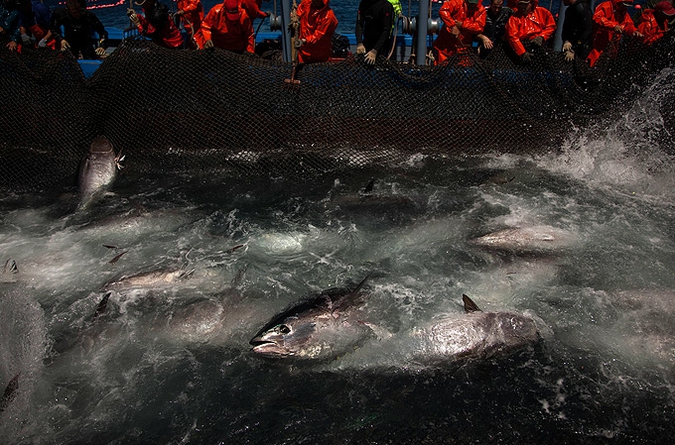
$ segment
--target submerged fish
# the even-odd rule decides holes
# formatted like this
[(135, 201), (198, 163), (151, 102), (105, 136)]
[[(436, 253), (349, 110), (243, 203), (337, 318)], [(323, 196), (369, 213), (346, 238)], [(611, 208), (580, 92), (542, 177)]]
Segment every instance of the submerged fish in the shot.
[(16, 391), (19, 386), (19, 379), (20, 373), (14, 376), (10, 381), (6, 387), (4, 392), (2, 398), (0, 398), (0, 413), (4, 411), (9, 405), (16, 396)]
[(104, 136), (98, 136), (91, 144), (87, 155), (80, 166), (79, 179), (79, 189), (81, 201), (81, 205), (86, 205), (100, 192), (105, 190), (113, 181), (115, 177), (117, 168), (121, 168), (119, 163), (122, 159), (116, 154), (110, 141)]
[(322, 292), (319, 296), (304, 300), (277, 315), (260, 330), (250, 342), (253, 352), (264, 356), (277, 358), (292, 357), (312, 359), (324, 359), (333, 358), (352, 350), (374, 335), (373, 330), (359, 318), (363, 314), (359, 311), (364, 301), (364, 294), (360, 291), (368, 278), (367, 276), (354, 290), (333, 289)]
[(509, 228), (496, 231), (469, 241), (473, 245), (492, 249), (513, 251), (520, 253), (549, 253), (565, 249), (572, 245), (576, 239), (574, 235), (567, 231), (550, 226), (531, 226), (529, 227)]
[(547, 336), (547, 329), (542, 321), (533, 315), (510, 312), (484, 312), (467, 296), (463, 295), (465, 315), (449, 314), (438, 317), (424, 327), (413, 329), (411, 336), (413, 349), (409, 353), (408, 361), (426, 366), (439, 365), (466, 359), (482, 359), (517, 349), (539, 341)]
[(149, 272), (128, 276), (124, 276), (105, 285), (105, 290), (124, 290), (138, 288), (153, 288), (172, 285), (188, 278), (194, 273), (194, 269), (186, 270), (186, 269), (168, 270), (161, 270)]

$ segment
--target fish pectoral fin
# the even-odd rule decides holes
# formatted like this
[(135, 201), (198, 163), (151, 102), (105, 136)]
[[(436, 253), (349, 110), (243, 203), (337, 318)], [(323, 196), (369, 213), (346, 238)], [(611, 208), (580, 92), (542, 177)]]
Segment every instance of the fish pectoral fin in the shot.
[(359, 320), (359, 324), (360, 323), (368, 327), (376, 336), (380, 340), (385, 340), (394, 336), (389, 330), (385, 328), (366, 321)]
[(475, 302), (465, 294), (462, 294), (463, 304), (464, 302), (464, 308), (466, 313), (477, 312), (481, 312), (481, 309), (477, 306)]

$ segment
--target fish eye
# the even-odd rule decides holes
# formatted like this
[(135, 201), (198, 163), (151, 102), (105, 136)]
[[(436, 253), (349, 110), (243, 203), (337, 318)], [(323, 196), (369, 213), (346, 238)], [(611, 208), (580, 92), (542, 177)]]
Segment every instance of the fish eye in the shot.
[(277, 325), (276, 331), (282, 334), (287, 334), (291, 332), (291, 330), (289, 326), (283, 324), (278, 326)]

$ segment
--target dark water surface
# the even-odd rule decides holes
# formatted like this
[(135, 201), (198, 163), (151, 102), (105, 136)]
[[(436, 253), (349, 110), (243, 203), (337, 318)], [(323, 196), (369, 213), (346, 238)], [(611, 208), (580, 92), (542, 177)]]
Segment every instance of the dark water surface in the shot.
[[(568, 145), (542, 157), (495, 156), (455, 159), (410, 155), (405, 163), (387, 168), (375, 164), (309, 177), (244, 178), (229, 174), (133, 177), (121, 172), (109, 195), (89, 208), (73, 213), (78, 197), (68, 193), (4, 196), (1, 201), (0, 237), (2, 260), (15, 259), (19, 273), (4, 272), (0, 284), (0, 381), (4, 386), (17, 374), (20, 382), (0, 418), (0, 438), (7, 444), (108, 443), (282, 444), (347, 443), (669, 443), (675, 431), (675, 242), (672, 159), (650, 139), (661, 130), (657, 111), (673, 72), (667, 72), (626, 117), (592, 138), (571, 135)], [(411, 345), (399, 341), (395, 355), (381, 337), (329, 362), (264, 359), (251, 353), (248, 341), (278, 311), (303, 296), (332, 287), (353, 285), (371, 272), (365, 313), (394, 337), (434, 321), (439, 314), (461, 314), (461, 293), (469, 294), (483, 310), (525, 312), (540, 316), (552, 334), (538, 344), (482, 360), (448, 362), (429, 369), (399, 359)], [(505, 227), (552, 227), (566, 233), (569, 241), (538, 252), (493, 251), (476, 247), (468, 240)], [(109, 282), (138, 273), (179, 268), (193, 271), (188, 279), (169, 283), (160, 281), (111, 290), (105, 313), (92, 320)], [(373, 192), (366, 198), (358, 193), (373, 178)]]

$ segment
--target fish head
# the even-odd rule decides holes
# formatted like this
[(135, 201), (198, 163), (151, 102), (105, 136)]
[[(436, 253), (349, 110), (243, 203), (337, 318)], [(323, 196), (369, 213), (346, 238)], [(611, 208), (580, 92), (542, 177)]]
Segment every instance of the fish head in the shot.
[(114, 149), (112, 144), (107, 137), (101, 135), (95, 138), (90, 145), (89, 153), (93, 155), (114, 155)]
[(313, 321), (305, 318), (297, 317), (287, 317), (270, 327), (265, 328), (254, 337), (250, 342), (253, 352), (269, 357), (280, 358), (302, 355), (306, 348), (310, 344), (313, 334), (315, 333), (317, 324)]

